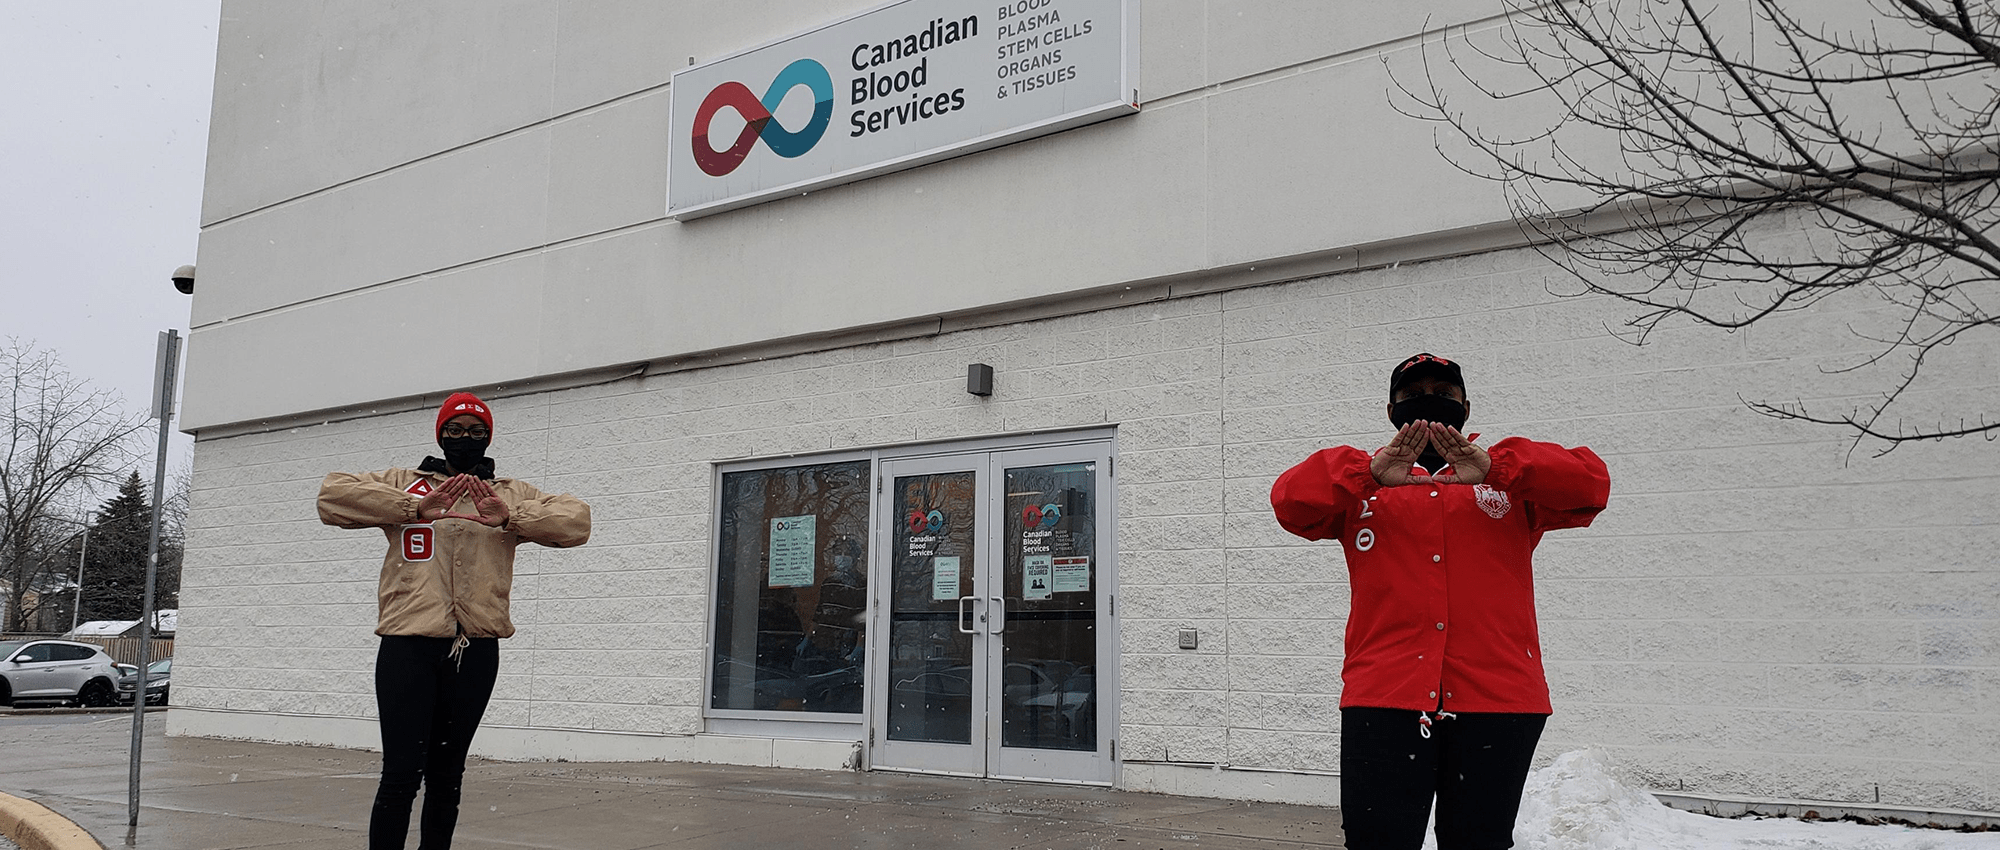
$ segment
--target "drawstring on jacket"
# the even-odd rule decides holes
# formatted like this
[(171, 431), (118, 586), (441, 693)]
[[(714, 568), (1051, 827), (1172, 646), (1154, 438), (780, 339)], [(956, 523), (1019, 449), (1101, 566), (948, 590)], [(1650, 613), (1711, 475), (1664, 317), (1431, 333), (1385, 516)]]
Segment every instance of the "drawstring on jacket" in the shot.
[[(1432, 736), (1431, 729), (1433, 721), (1427, 712), (1419, 711), (1419, 730), (1422, 738), (1428, 739)], [(1457, 714), (1440, 710), (1437, 713), (1437, 720), (1455, 719)]]
[[(461, 632), (456, 638), (447, 656), (454, 661), (454, 671), (462, 671), (463, 650), (469, 646), (469, 639)], [(1425, 736), (1428, 737), (1428, 731)]]

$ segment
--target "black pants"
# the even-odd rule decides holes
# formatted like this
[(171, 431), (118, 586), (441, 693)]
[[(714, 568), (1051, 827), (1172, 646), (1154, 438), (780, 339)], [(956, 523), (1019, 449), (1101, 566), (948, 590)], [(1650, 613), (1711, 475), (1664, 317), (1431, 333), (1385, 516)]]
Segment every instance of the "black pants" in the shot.
[(1526, 777), (1547, 716), (1532, 714), (1462, 714), (1440, 718), (1438, 712), (1430, 712), (1429, 738), (1423, 735), (1419, 712), (1401, 709), (1343, 708), (1341, 735), (1341, 809), (1348, 850), (1419, 850), (1434, 796), (1437, 802), (1436, 832), (1439, 850), (1505, 850), (1513, 845), (1512, 831)]
[(384, 635), (377, 657), (375, 681), (383, 749), (383, 772), (370, 819), (369, 850), (400, 850), (405, 846), (412, 806), (420, 785), (426, 790), (420, 824), (420, 850), (444, 850), (449, 847), (457, 820), (463, 774), (469, 746), (493, 690), (498, 667), (497, 638), (472, 638), (459, 659), (450, 656), (455, 639)]

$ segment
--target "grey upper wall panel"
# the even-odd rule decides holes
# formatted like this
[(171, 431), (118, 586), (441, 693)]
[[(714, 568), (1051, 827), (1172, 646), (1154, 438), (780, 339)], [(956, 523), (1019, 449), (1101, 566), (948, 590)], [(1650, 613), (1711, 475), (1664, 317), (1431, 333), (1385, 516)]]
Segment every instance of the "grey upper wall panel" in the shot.
[(1485, 19), (1503, 11), (1493, 0), (1436, 0), (1390, 3), (1355, 0), (1145, 0), (1142, 4), (1142, 100), (1153, 101), (1317, 60), (1346, 55), (1361, 61), (1376, 62), (1372, 47), (1393, 47), (1426, 31), (1435, 32), (1444, 26)]
[[(1394, 84), (1382, 62), (1372, 61), (1331, 64), (1294, 74), (1276, 75), (1231, 89), (1226, 96), (1207, 98), (1207, 223), (1208, 265), (1226, 266), (1509, 220), (1504, 197), (1498, 185), (1463, 173), (1439, 154), (1433, 126), (1398, 114), (1382, 93)], [(1550, 187), (1541, 196), (1550, 204), (1583, 203), (1581, 191)]]
[(726, 2), (605, 2), (601, 0), (557, 0), (555, 114), (561, 114), (667, 84), (673, 72), (687, 65), (689, 58), (704, 62), (880, 5), (880, 0), (730, 0)]
[(267, 3), (238, 0), (223, 7), (203, 219), (210, 224), (547, 119), (554, 66), (555, 6), (541, 0), (442, 0), (420, 3), (367, 2), (363, 0)]
[(1142, 101), (1155, 101), (1200, 88), (1208, 83), (1206, 45), (1206, 0), (1158, 0), (1141, 4), (1140, 43), (1140, 93)]
[[(1210, 84), (1223, 83), (1275, 69), (1394, 43), (1418, 34), (1499, 14), (1505, 7), (1494, 0), (1428, 0), (1424, 2), (1370, 2), (1366, 0), (1210, 0), (1206, 4), (1206, 81)], [(1152, 3), (1146, 3), (1149, 22), (1153, 11)], [(1374, 63), (1374, 55), (1356, 57)]]
[(554, 242), (657, 219), (663, 215), (670, 158), (658, 152), (668, 137), (669, 93), (663, 88), (612, 105), (566, 116), (552, 125), (548, 191), (549, 217), (547, 241)]
[(348, 183), (296, 202), (266, 209), (205, 228), (200, 242), (205, 297), (195, 299), (192, 310), (193, 326), (241, 317), (533, 248), (542, 242), (546, 232), (550, 130), (542, 128), (454, 150), (384, 175)]
[(725, 3), (576, 0), (445, 0), (417, 3), (329, 0), (283, 3), (231, 0), (223, 8), (208, 185), (204, 193), (203, 222), (209, 224), (636, 93), (663, 87), (689, 57), (706, 60), (878, 5), (874, 0), (735, 0)]
[[(541, 360), (538, 325), (544, 291), (544, 260), (538, 254), (468, 267), (359, 294), (329, 299), (306, 309), (275, 311), (248, 321), (193, 328), (188, 344), (181, 427), (192, 431), (216, 421), (242, 422), (292, 412), (358, 404), (416, 394), (431, 391), (444, 379), (456, 386), (479, 386), (535, 374)], [(275, 404), (256, 403), (246, 396), (271, 391), (283, 399)]]

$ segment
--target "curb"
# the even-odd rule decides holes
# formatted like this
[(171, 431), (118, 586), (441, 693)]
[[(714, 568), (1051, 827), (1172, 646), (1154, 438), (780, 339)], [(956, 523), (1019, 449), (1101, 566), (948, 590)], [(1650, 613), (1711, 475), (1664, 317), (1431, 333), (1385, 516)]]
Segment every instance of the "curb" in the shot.
[[(130, 705), (116, 707), (52, 707), (0, 708), (0, 717), (12, 716), (93, 714), (112, 714), (129, 715), (133, 712)], [(146, 713), (156, 713), (168, 710), (172, 706), (146, 706)]]
[(38, 803), (0, 792), (0, 834), (4, 834), (25, 850), (105, 850), (104, 845), (86, 831), (58, 813)]

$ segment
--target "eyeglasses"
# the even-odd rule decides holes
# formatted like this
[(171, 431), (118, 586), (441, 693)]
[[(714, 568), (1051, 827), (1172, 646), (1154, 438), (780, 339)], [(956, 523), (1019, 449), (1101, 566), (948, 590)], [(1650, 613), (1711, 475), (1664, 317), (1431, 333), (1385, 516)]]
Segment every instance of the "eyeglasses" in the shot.
[(470, 437), (476, 439), (486, 439), (490, 433), (487, 428), (480, 426), (473, 426), (469, 428), (453, 424), (448, 424), (443, 427), (441, 431), (442, 436), (448, 438), (457, 438)]

